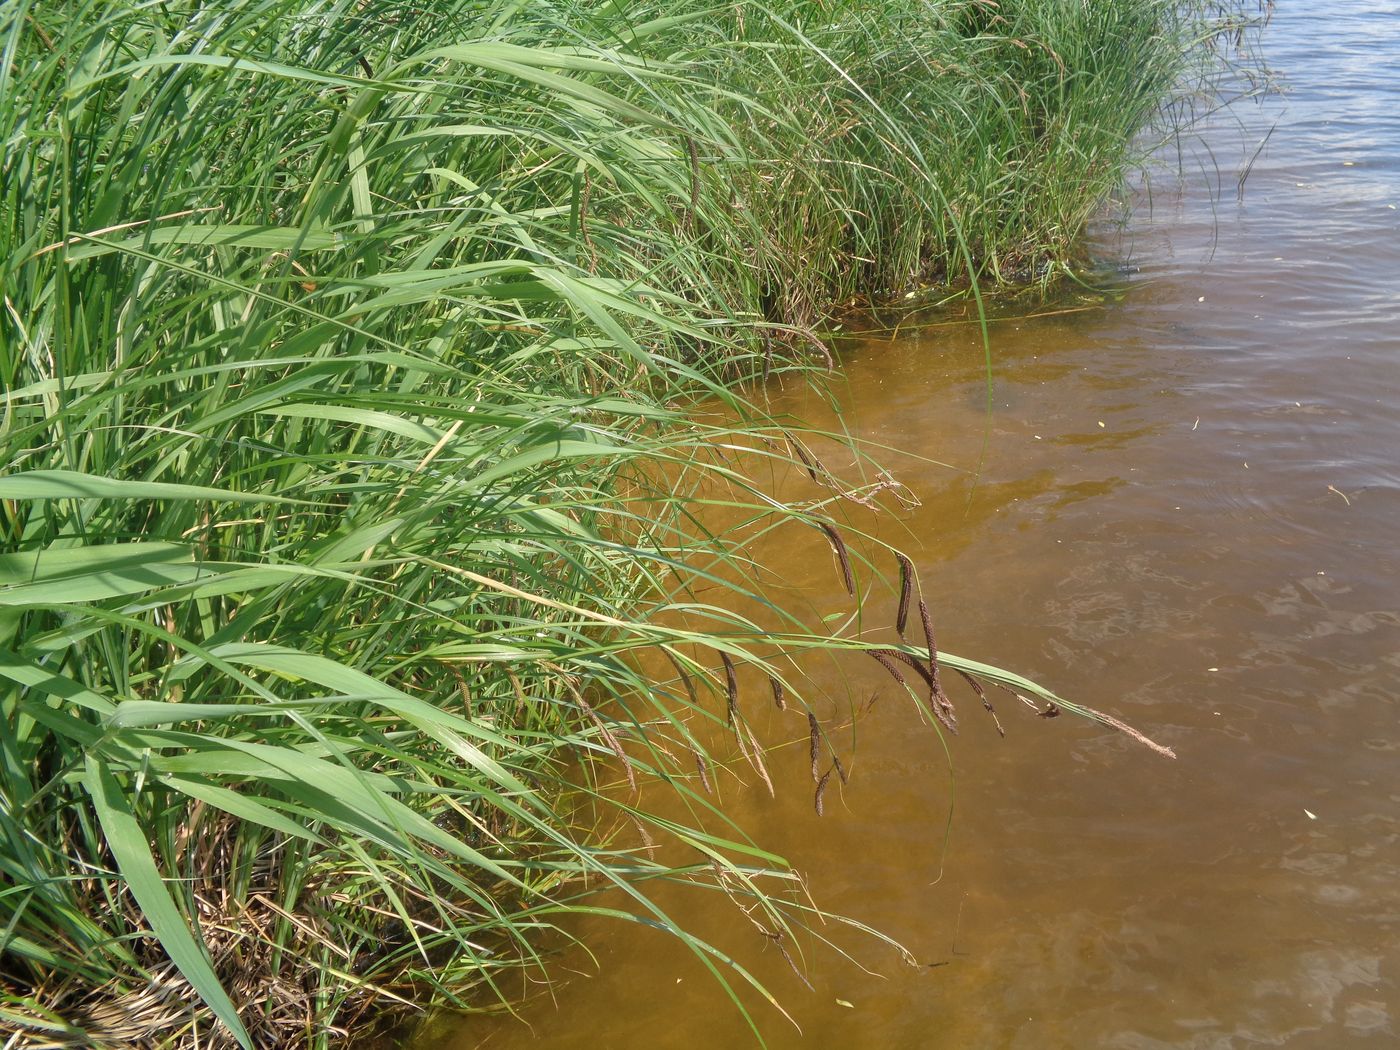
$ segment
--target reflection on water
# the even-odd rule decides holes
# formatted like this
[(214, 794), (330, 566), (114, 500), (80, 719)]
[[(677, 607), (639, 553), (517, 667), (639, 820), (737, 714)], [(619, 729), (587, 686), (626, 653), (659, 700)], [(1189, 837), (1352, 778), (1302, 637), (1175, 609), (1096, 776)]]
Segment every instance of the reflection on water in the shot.
[[(665, 897), (689, 927), (736, 952), (779, 996), (801, 1029), (753, 1002), (770, 1046), (1223, 1048), (1394, 1045), (1400, 1030), (1400, 554), (1400, 105), (1400, 4), (1341, 0), (1330, 5), (1279, 4), (1266, 46), (1290, 93), (1244, 106), (1209, 135), (1225, 193), (1211, 199), (1196, 180), (1173, 196), (1156, 186), (1153, 210), (1101, 243), (1104, 254), (1129, 248), (1138, 267), (1124, 297), (1081, 302), (1089, 309), (994, 325), (995, 413), (987, 419), (981, 347), (972, 326), (944, 324), (862, 344), (844, 357), (846, 422), (860, 436), (956, 466), (883, 456), (923, 506), (861, 523), (916, 556), (948, 649), (1017, 668), (1074, 698), (1119, 714), (1178, 752), (1175, 764), (1077, 719), (1040, 720), (1002, 700), (1005, 741), (963, 699), (964, 729), (948, 760), (928, 726), (890, 694), (860, 724), (853, 781), (815, 817), (801, 747), (776, 754), (778, 797), (728, 784), (725, 799), (754, 838), (795, 862), (820, 904), (889, 932), (917, 954), (917, 966), (854, 930), (823, 929), (860, 967), (815, 940), (801, 945), (812, 991), (720, 901)], [(472, 1021), (436, 1047), (704, 1047), (749, 1041), (746, 1024), (684, 948), (662, 935), (612, 923), (584, 929), (598, 960), (526, 1008), (521, 1022)], [(780, 534), (759, 555), (820, 608), (846, 607), (820, 535)], [(1278, 124), (1237, 202), (1232, 181), (1273, 123)], [(773, 712), (766, 739), (802, 735)], [(820, 412), (794, 396), (793, 412)]]

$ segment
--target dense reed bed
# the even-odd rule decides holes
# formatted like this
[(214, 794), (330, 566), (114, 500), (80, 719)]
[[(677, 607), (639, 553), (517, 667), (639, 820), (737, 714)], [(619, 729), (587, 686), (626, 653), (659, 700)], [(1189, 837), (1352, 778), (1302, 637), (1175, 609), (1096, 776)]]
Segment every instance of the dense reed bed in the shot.
[[(820, 373), (827, 353), (807, 327), (847, 299), (901, 293), (923, 282), (1043, 274), (1068, 259), (1078, 231), (1120, 181), (1134, 138), (1176, 85), (1205, 23), (1152, 0), (743, 5), (322, 0), (13, 0), (0, 6), (0, 384), (0, 548), (0, 1018), (13, 1046), (332, 1046), (370, 1010), (475, 1000), (523, 966), (562, 913), (590, 907), (578, 884), (622, 886), (640, 918), (684, 938), (724, 982), (750, 978), (646, 901), (648, 878), (719, 880), (778, 933), (809, 914), (783, 861), (716, 824), (700, 724), (726, 725), (758, 771), (763, 759), (745, 725), (739, 675), (766, 676), (816, 753), (825, 745), (785, 657), (811, 650), (870, 648), (772, 608), (777, 633), (727, 610), (724, 597), (759, 603), (736, 545), (698, 524), (686, 494), (719, 480), (733, 505), (827, 535), (855, 601), (880, 568), (845, 548), (831, 488), (783, 505), (731, 468), (720, 449), (739, 445), (816, 471), (794, 432), (741, 393), (775, 371), (799, 380)], [(576, 774), (593, 755), (630, 780), (666, 781), (698, 816), (686, 827)], [(622, 839), (601, 842), (569, 816), (579, 791), (692, 858), (667, 865)], [(948, 722), (931, 635), (883, 646), (880, 663), (907, 668), (932, 721)], [(945, 654), (941, 663), (1075, 710), (1015, 676)], [(737, 422), (720, 428), (687, 417), (698, 398), (726, 404)]]

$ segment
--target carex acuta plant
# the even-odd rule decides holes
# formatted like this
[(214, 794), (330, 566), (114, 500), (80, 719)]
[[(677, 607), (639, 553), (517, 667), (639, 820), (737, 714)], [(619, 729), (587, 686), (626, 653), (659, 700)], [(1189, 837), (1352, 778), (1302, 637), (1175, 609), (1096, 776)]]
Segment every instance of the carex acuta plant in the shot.
[[(738, 546), (704, 524), (690, 496), (718, 482), (733, 505), (824, 534), (853, 604), (887, 565), (847, 547), (830, 493), (803, 505), (778, 502), (715, 448), (748, 448), (819, 476), (796, 423), (765, 417), (758, 380), (776, 373), (803, 382), (830, 362), (810, 326), (843, 300), (961, 276), (984, 280), (1055, 265), (1119, 179), (1133, 134), (1156, 111), (1182, 60), (1177, 5), (1149, 2), (794, 3), (775, 5), (520, 4), (501, 0), (3, 0), (0, 10), (0, 888), (0, 1024), (17, 1045), (330, 1046), (373, 1007), (467, 1001), (538, 960), (539, 935), (588, 902), (578, 885), (619, 887), (637, 917), (683, 938), (724, 982), (755, 982), (740, 965), (690, 936), (646, 897), (649, 878), (718, 879), (778, 932), (807, 914), (783, 861), (744, 839), (648, 812), (636, 785), (665, 781), (691, 811), (725, 825), (708, 789), (714, 725), (766, 780), (761, 744), (746, 726), (739, 681), (753, 675), (811, 740), (817, 808), (833, 769), (818, 769), (823, 734), (785, 657), (815, 649), (873, 650), (775, 607), (763, 629), (723, 600), (764, 604)], [(899, 632), (872, 655), (919, 698), (936, 727), (954, 724), (938, 663), (1074, 710), (1013, 675), (937, 652), (925, 607), (904, 642), (914, 569), (905, 561)], [(691, 859), (597, 836), (569, 815), (580, 790)], [(603, 792), (577, 771), (594, 756), (625, 783)], [(701, 423), (687, 410), (701, 400), (727, 407), (731, 423)]]

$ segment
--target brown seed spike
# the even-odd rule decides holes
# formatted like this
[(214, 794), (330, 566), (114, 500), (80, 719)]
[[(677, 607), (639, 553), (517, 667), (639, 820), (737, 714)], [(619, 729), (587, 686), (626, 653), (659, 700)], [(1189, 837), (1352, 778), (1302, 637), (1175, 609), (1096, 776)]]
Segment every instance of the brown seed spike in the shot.
[(834, 768), (838, 775), (843, 785), (849, 783), (848, 775), (838, 755), (833, 752), (832, 756)]
[(566, 687), (577, 705), (594, 724), (614, 755), (623, 766), (633, 796), (638, 794), (638, 784), (632, 764), (616, 735), (611, 729), (586, 701), (579, 690), (566, 681)]
[(960, 670), (959, 674), (968, 682), (981, 701), (986, 711), (991, 715), (996, 728), (1000, 736), (1005, 737), (1005, 732), (997, 716), (994, 708), (986, 692), (978, 681), (966, 672)]
[(817, 472), (817, 465), (802, 443), (786, 431), (782, 431), (792, 448), (805, 467), (812, 481), (820, 484), (820, 479)]
[(679, 679), (685, 690), (692, 706), (698, 708), (700, 704), (699, 698), (690, 677), (685, 670), (679, 659), (668, 649), (663, 648), (663, 651), (675, 670)]
[(932, 685), (932, 677), (924, 660), (920, 660), (901, 650), (893, 649), (879, 650), (888, 657), (906, 665), (917, 673), (927, 685)]
[(818, 767), (820, 752), (820, 744), (821, 736), (819, 723), (814, 713), (809, 710), (807, 714), (809, 724), (810, 744), (810, 767), (812, 779), (815, 783), (819, 779)]
[(889, 674), (901, 685), (907, 687), (907, 681), (902, 673), (891, 659), (888, 651), (880, 650), (867, 650), (868, 654), (883, 666)]
[(656, 849), (656, 845), (655, 841), (648, 831), (643, 823), (636, 816), (632, 816), (631, 819), (637, 830), (647, 852), (649, 857), (654, 857)]
[(959, 669), (958, 673), (964, 679), (977, 695), (982, 700), (984, 704), (988, 703), (985, 691), (980, 683), (971, 675)]
[(786, 710), (785, 691), (782, 683), (773, 676), (769, 676), (770, 683), (775, 705), (778, 710)]
[(907, 623), (914, 574), (912, 563), (902, 552), (895, 552), (900, 568), (900, 596), (896, 627), (898, 635), (903, 640)]
[(931, 701), (930, 705), (934, 715), (938, 720), (950, 733), (957, 734), (958, 730), (956, 720), (951, 703), (945, 695), (940, 692)]
[(738, 707), (738, 687), (736, 669), (733, 661), (727, 653), (721, 652), (720, 656), (725, 670), (727, 697), (727, 715), (729, 724), (733, 726)]
[(956, 717), (952, 703), (941, 685), (939, 670), (937, 647), (932, 626), (931, 615), (925, 601), (921, 598), (918, 603), (921, 620), (927, 643), (929, 667), (930, 702), (936, 714), (944, 725), (952, 731), (956, 733)]
[(848, 553), (846, 546), (839, 533), (834, 526), (824, 522), (817, 522), (826, 535), (834, 550), (839, 561), (845, 587), (849, 595), (855, 597), (855, 585)]
[(692, 752), (703, 789), (708, 794), (712, 794), (712, 788), (707, 773), (705, 760), (698, 751), (692, 748)]
[(828, 784), (831, 774), (831, 770), (829, 770), (821, 776), (817, 784), (814, 797), (814, 805), (817, 816), (821, 818), (824, 814), (824, 793)]
[(939, 668), (937, 647), (933, 631), (930, 612), (925, 601), (921, 598), (918, 603), (922, 626), (925, 634), (928, 653), (930, 673), (935, 690), (940, 688)]

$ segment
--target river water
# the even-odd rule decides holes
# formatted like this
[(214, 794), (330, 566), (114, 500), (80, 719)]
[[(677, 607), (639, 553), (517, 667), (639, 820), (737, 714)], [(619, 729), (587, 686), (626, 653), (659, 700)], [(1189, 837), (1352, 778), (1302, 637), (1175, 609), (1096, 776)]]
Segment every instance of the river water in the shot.
[[(832, 695), (880, 687), (883, 698), (859, 724), (851, 782), (814, 814), (802, 726), (772, 721), (761, 732), (803, 740), (775, 757), (777, 794), (728, 786), (726, 803), (753, 838), (796, 864), (819, 905), (884, 930), (915, 953), (914, 965), (857, 930), (824, 928), (853, 961), (811, 939), (799, 945), (811, 991), (724, 900), (667, 897), (679, 920), (732, 951), (776, 993), (795, 1025), (754, 996), (744, 996), (769, 1047), (1317, 1049), (1400, 1045), (1400, 192), (1400, 8), (1394, 0), (1283, 1), (1263, 39), (1264, 55), (1287, 91), (1238, 104), (1165, 159), (1128, 226), (1097, 231), (1094, 254), (1121, 269), (1102, 289), (1035, 306), (1005, 306), (991, 330), (996, 385), (990, 417), (978, 330), (946, 314), (850, 346), (842, 356), (844, 421), (859, 437), (946, 463), (881, 454), (923, 505), (858, 522), (915, 557), (948, 650), (1013, 667), (1071, 698), (1114, 713), (1178, 752), (1171, 762), (1106, 729), (1069, 717), (1039, 719), (1008, 697), (995, 697), (1006, 738), (961, 694), (963, 730), (948, 750), (872, 666), (868, 682), (815, 682)], [(684, 947), (654, 930), (602, 921), (578, 928), (596, 955), (565, 954), (558, 984), (511, 1020), (473, 1020), (421, 1048), (682, 1048), (756, 1045), (744, 1019)], [(757, 553), (820, 610), (846, 602), (823, 537), (783, 532)], [(777, 409), (820, 415), (819, 403), (777, 392)], [(785, 495), (801, 495), (800, 474), (774, 480)]]

